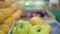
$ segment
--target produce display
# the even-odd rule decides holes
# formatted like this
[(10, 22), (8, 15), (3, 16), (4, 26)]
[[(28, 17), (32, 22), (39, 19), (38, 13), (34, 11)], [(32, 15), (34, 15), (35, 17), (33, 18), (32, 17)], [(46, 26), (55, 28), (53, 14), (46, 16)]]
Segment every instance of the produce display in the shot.
[[(48, 13), (48, 9), (46, 9), (46, 4), (45, 6), (46, 3), (45, 2), (41, 0), (42, 1), (37, 0), (39, 1), (35, 0), (32, 1), (28, 0), (24, 1), (26, 0), (19, 0), (21, 1), (17, 0), (0, 0), (0, 34), (60, 34), (60, 24), (58, 23), (57, 22), (54, 18), (56, 17), (53, 18), (53, 15), (50, 15), (50, 13)], [(55, 5), (54, 4), (54, 6), (55, 6)], [(53, 10), (53, 9), (52, 8), (52, 10)], [(51, 17), (51, 20), (50, 18)]]
[[(7, 34), (14, 22), (16, 21), (20, 14), (20, 11), (15, 11), (17, 12), (13, 12), (15, 13), (13, 14), (8, 18), (4, 19), (4, 20), (1, 18), (3, 21), (1, 22), (0, 23), (0, 31), (2, 31), (1, 34), (5, 33), (3, 34)], [(8, 12), (8, 14), (9, 14), (9, 13)], [(13, 17), (13, 15), (14, 15), (14, 16)], [(14, 19), (14, 17), (15, 17), (15, 18)], [(3, 33), (2, 33), (2, 32), (3, 32)]]
[[(8, 34), (8, 33), (10, 29), (14, 23), (18, 18), (22, 12), (18, 9), (17, 5), (11, 2), (13, 1), (10, 0), (0, 0), (1, 4), (0, 2), (0, 34)], [(11, 3), (12, 3), (12, 4), (11, 5)]]
[(27, 21), (23, 20), (19, 20), (17, 21), (15, 26), (11, 32), (11, 34), (58, 34), (56, 33), (60, 34), (60, 30), (58, 29), (60, 29), (60, 25), (58, 23), (54, 22), (48, 24), (48, 23), (45, 24), (42, 18), (38, 16), (35, 16), (31, 18)]
[[(31, 20), (31, 22), (30, 21), (19, 20), (16, 22), (16, 26), (14, 28), (12, 32), (12, 34), (16, 33), (15, 34), (35, 34), (35, 32), (36, 32), (36, 34), (38, 34), (38, 32), (40, 32), (40, 30), (42, 30), (40, 34), (42, 33), (43, 34), (43, 32), (45, 32), (46, 31), (46, 34), (49, 34), (51, 30), (51, 28), (50, 25), (47, 25), (47, 24), (43, 24), (43, 22), (42, 19), (40, 19), (40, 17), (33, 17), (32, 19), (33, 19), (33, 20)], [(46, 28), (45, 31), (44, 31), (44, 28)], [(34, 22), (34, 20), (37, 20)], [(42, 22), (40, 22), (41, 20)], [(42, 23), (41, 25), (40, 23)], [(36, 29), (36, 31), (35, 30)], [(48, 29), (46, 30), (46, 29)], [(39, 18), (39, 19), (38, 18)], [(32, 23), (31, 22), (32, 22)], [(39, 22), (39, 23), (38, 23)], [(28, 28), (27, 28), (28, 27)], [(17, 32), (16, 32), (17, 31)], [(43, 32), (42, 31), (43, 31)], [(48, 31), (48, 32), (47, 32)]]
[[(51, 29), (50, 25), (46, 24), (37, 25), (31, 26), (33, 25), (28, 22), (23, 20), (18, 20), (15, 27), (14, 28), (12, 32), (12, 34), (45, 34), (43, 33), (48, 34), (49, 34), (51, 30)], [(28, 27), (28, 28), (27, 29), (27, 27)], [(46, 29), (47, 29), (47, 30), (46, 31)]]
[(13, 3), (12, 4), (12, 0), (0, 0), (0, 34), (8, 34), (8, 33), (10, 29), (14, 23), (18, 18), (22, 12), (19, 10), (17, 4)]

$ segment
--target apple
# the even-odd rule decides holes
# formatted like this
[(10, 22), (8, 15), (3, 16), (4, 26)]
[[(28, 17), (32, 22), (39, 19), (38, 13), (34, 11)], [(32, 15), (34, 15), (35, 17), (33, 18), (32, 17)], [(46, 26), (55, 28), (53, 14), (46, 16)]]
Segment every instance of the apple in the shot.
[(38, 17), (39, 16), (35, 16), (33, 17), (28, 21), (33, 25), (37, 25), (40, 24), (38, 25), (43, 24), (43, 22), (42, 18)]
[(48, 24), (42, 24), (42, 25), (48, 33), (49, 32), (51, 31), (51, 26)]
[(17, 29), (17, 34), (29, 34), (29, 32), (32, 26), (29, 22), (21, 20), (19, 20), (16, 25)]
[(31, 28), (29, 34), (49, 34), (50, 32), (50, 26), (48, 25), (42, 24), (44, 25), (36, 25)]
[(12, 34), (17, 34), (16, 28), (15, 26), (12, 32)]

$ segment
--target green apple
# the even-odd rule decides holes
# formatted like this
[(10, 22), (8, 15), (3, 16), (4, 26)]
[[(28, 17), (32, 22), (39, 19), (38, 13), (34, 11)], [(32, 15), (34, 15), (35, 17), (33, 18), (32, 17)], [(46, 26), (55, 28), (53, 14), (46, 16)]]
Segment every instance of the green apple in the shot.
[(17, 25), (17, 34), (29, 34), (29, 32), (32, 26), (29, 22), (21, 20), (18, 21), (16, 27)]
[(42, 24), (42, 26), (41, 24), (42, 28), (46, 28), (44, 30), (48, 31), (49, 33), (51, 30), (51, 26), (48, 24)]
[(36, 25), (32, 27), (29, 33), (30, 34), (49, 34), (50, 32), (50, 26), (48, 25), (43, 25), (45, 24), (41, 25)]
[(15, 26), (12, 32), (12, 34), (17, 34), (16, 28)]

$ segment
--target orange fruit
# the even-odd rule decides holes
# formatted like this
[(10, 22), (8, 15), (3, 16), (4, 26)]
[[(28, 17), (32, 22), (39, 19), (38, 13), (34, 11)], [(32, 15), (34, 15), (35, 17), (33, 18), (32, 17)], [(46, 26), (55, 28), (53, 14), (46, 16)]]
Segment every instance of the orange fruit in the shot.
[(3, 23), (3, 22), (5, 18), (3, 14), (1, 12), (0, 15), (0, 24)]
[(22, 12), (19, 10), (17, 10), (13, 15), (12, 13), (12, 18), (16, 19), (15, 20), (19, 17), (20, 17), (20, 16)]
[(0, 12), (4, 14), (5, 18), (9, 18), (13, 13), (14, 12), (9, 6), (8, 8), (0, 9)]
[(0, 34), (4, 34), (4, 32), (2, 31), (0, 31)]
[(6, 34), (8, 33), (9, 29), (8, 25), (4, 24), (1, 24), (0, 27), (0, 31), (2, 31)]
[(14, 19), (10, 17), (11, 18), (6, 19), (4, 22), (4, 24), (6, 24), (10, 27), (11, 27), (15, 20)]

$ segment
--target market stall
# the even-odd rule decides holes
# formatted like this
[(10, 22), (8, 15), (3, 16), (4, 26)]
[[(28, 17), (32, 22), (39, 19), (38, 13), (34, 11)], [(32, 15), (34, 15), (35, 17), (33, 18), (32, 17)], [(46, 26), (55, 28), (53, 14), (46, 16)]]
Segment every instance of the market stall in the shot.
[[(56, 9), (55, 8), (55, 12), (50, 9), (53, 9), (55, 7), (51, 8), (51, 4), (49, 4), (49, 0), (8, 0), (10, 1), (7, 0), (3, 1), (1, 0), (0, 3), (0, 34), (60, 34), (60, 23), (58, 22), (60, 19), (59, 20), (60, 15), (59, 17), (60, 11), (59, 13), (60, 10), (58, 10), (58, 14)], [(49, 5), (50, 5), (50, 6), (49, 7)]]

